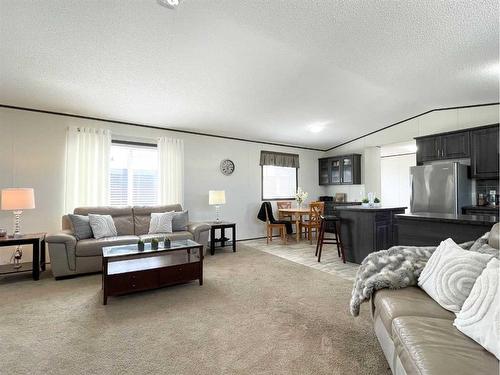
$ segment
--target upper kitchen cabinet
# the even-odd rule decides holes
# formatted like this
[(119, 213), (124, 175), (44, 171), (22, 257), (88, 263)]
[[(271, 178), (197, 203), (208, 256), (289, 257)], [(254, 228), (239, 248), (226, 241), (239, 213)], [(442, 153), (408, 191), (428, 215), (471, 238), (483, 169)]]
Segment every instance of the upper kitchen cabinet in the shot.
[(328, 159), (319, 159), (319, 184), (322, 185), (328, 185), (330, 180), (329, 163)]
[(440, 137), (442, 157), (444, 159), (453, 159), (466, 158), (470, 157), (470, 135), (468, 131), (463, 131), (450, 134), (444, 135)]
[(452, 159), (469, 158), (470, 156), (470, 136), (469, 131), (461, 131), (459, 132), (447, 133), (422, 137), (416, 138), (417, 150), (417, 164), (421, 165), (424, 162), (428, 161)]
[(422, 162), (435, 160), (439, 159), (439, 137), (427, 137), (423, 138), (416, 139), (417, 151), (417, 164), (421, 164)]
[(345, 155), (319, 159), (319, 185), (332, 185), (355, 184), (361, 184), (361, 154), (352, 154), (350, 155)]
[(496, 125), (471, 130), (471, 173), (473, 178), (497, 178), (499, 175), (499, 127), (497, 123)]

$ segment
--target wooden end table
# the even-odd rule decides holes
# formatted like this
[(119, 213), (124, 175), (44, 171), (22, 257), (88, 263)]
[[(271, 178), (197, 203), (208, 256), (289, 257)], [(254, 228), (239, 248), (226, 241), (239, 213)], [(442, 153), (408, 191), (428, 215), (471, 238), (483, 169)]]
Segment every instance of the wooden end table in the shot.
[(31, 263), (27, 262), (20, 263), (21, 268), (15, 270), (13, 264), (4, 265), (0, 265), (0, 275), (19, 273), (24, 272), (32, 272), (32, 276), (33, 280), (39, 280), (40, 272), (45, 271), (46, 267), (45, 233), (35, 233), (33, 234), (23, 234), (17, 237), (10, 236), (0, 237), (0, 247), (24, 245), (32, 245), (33, 249), (33, 258)]
[[(220, 247), (225, 247), (230, 238), (225, 238), (225, 229), (232, 229), (232, 246), (233, 252), (236, 252), (236, 223), (232, 222), (218, 221), (220, 222), (214, 221), (206, 223), (210, 225), (210, 251), (211, 255), (215, 254), (216, 243), (220, 243)], [(221, 238), (215, 238), (215, 233), (218, 228), (221, 232)]]

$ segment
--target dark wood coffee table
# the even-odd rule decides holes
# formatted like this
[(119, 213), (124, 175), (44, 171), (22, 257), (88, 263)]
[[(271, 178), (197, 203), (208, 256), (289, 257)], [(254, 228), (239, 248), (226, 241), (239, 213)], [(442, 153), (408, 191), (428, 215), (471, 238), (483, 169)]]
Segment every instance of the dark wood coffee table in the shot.
[(161, 242), (158, 250), (151, 249), (151, 244), (147, 242), (144, 251), (139, 251), (136, 244), (130, 245), (103, 247), (102, 270), (103, 305), (106, 305), (108, 296), (115, 296), (133, 292), (159, 288), (164, 286), (188, 282), (194, 280), (199, 280), (199, 284), (203, 285), (203, 245), (190, 240), (183, 240), (179, 241), (171, 241), (170, 247), (166, 248)]

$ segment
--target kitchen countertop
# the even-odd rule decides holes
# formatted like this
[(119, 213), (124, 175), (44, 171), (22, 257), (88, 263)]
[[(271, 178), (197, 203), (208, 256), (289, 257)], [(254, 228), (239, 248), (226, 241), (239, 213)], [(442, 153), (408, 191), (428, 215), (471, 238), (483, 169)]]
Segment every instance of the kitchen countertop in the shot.
[(402, 206), (395, 206), (369, 207), (365, 207), (358, 205), (356, 206), (340, 206), (336, 207), (337, 212), (338, 211), (344, 211), (348, 210), (357, 211), (367, 211), (371, 212), (378, 211), (387, 211), (400, 210), (404, 210), (408, 207)]
[(434, 213), (429, 213), (421, 212), (423, 213), (418, 213), (398, 214), (395, 216), (399, 219), (419, 220), (423, 221), (446, 222), (466, 224), (477, 225), (492, 225), (498, 221), (498, 217), (493, 215), (464, 215), (460, 214), (456, 215), (452, 214)]
[(480, 206), (474, 205), (476, 206), (465, 206), (461, 208), (464, 209), (472, 209), (476, 210), (493, 211), (498, 211), (500, 208), (499, 206), (485, 205), (487, 206)]

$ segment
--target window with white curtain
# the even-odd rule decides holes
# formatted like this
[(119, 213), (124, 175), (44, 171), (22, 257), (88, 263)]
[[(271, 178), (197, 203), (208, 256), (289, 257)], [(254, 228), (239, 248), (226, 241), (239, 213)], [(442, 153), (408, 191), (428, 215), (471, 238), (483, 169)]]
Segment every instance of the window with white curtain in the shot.
[(266, 165), (262, 165), (262, 200), (285, 199), (294, 199), (297, 188), (297, 168)]
[(156, 147), (152, 147), (114, 143), (111, 147), (110, 178), (110, 205), (114, 206), (131, 205), (157, 205), (159, 201), (158, 174), (158, 152)]

